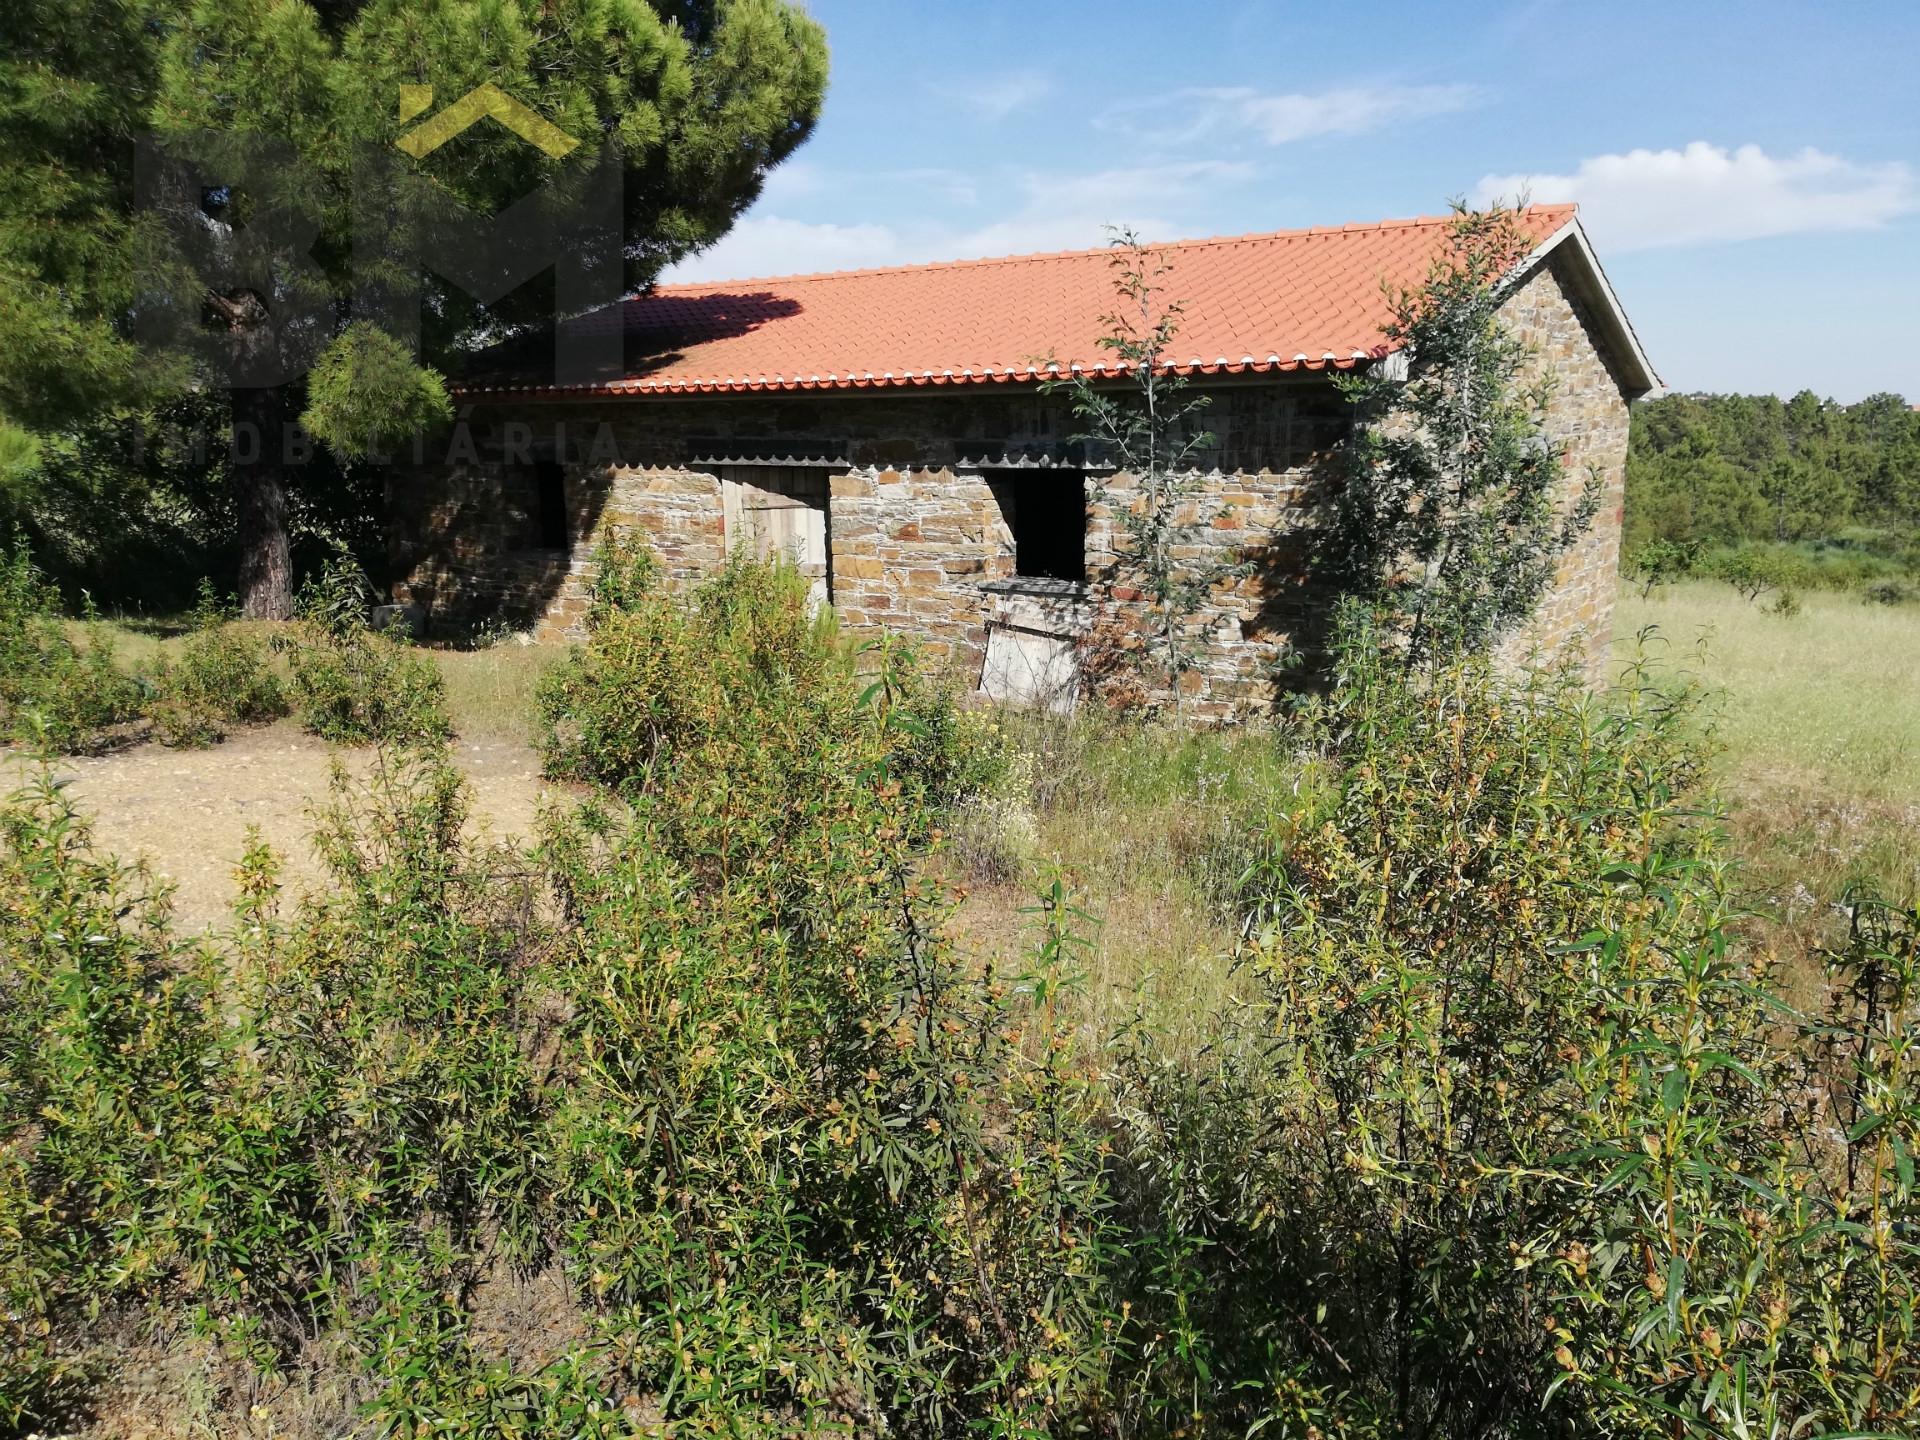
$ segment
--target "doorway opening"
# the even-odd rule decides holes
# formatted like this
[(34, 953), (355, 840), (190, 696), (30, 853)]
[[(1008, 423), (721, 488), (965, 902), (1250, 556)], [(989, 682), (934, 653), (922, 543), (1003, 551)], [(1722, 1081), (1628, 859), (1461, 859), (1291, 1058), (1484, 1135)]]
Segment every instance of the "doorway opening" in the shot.
[(743, 544), (757, 558), (785, 555), (808, 580), (814, 604), (832, 603), (829, 487), (830, 473), (823, 469), (765, 465), (732, 465), (720, 467), (724, 537), (729, 548)]

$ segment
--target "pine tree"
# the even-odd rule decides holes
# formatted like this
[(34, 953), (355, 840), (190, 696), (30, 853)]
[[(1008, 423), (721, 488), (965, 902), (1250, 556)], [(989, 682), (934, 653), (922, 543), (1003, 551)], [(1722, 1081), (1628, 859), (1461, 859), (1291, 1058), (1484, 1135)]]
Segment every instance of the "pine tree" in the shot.
[(151, 36), (160, 9), (148, 0), (10, 0), (0, 8), (0, 283), (0, 481), (30, 466), (38, 449), (35, 436), (102, 408), (137, 403), (183, 381), (184, 369), (140, 353), (116, 322), (136, 300), (139, 225), (132, 208), (134, 141), (151, 105), (158, 57)]
[(1785, 402), (1773, 396), (1677, 394), (1635, 404), (1626, 475), (1627, 548), (1652, 540), (1698, 541), (1722, 547), (1750, 542), (1788, 543), (1837, 539), (1855, 526), (1878, 532), (1874, 542), (1890, 554), (1903, 550), (1920, 524), (1920, 413), (1896, 394), (1873, 394), (1852, 405), (1839, 405), (1804, 391)]
[[(200, 349), (199, 385), (222, 385), (233, 354), (296, 377), (232, 390), (236, 441), (230, 466), (240, 532), (242, 607), (253, 616), (285, 616), (291, 604), (288, 516), (295, 477), (279, 439), (302, 414), (326, 443), (349, 456), (372, 434), (398, 434), (449, 410), (439, 373), (463, 352), (551, 321), (552, 292), (535, 283), (489, 306), (427, 276), (420, 364), (400, 337), (376, 334), (349, 307), (357, 281), (353, 240), (355, 161), (384, 151), (420, 117), (402, 118), (402, 87), (430, 87), (437, 106), (491, 83), (582, 144), (556, 159), (494, 124), (481, 124), (412, 164), (411, 176), (466, 209), (490, 216), (549, 183), (588, 185), (603, 142), (617, 140), (621, 156), (620, 281), (628, 293), (646, 287), (666, 264), (718, 239), (757, 194), (767, 172), (807, 137), (825, 91), (827, 55), (822, 29), (786, 0), (8, 0), (0, 36), (0, 136), (42, 172), (0, 182), (0, 341), (18, 340), (0, 360), (0, 413), (18, 426), (63, 426), (159, 383), (188, 384), (177, 365), (157, 365), (125, 342), (133, 310), (163, 297), (223, 339), (225, 352)], [(172, 215), (174, 251), (162, 251), (131, 197), (132, 135), (145, 125), (164, 136), (232, 135), (236, 151), (278, 143), (289, 161), (205, 192), (196, 213)], [(247, 283), (188, 282), (181, 238), (248, 258)], [(259, 220), (282, 204), (315, 221), (319, 233), (296, 249)]]

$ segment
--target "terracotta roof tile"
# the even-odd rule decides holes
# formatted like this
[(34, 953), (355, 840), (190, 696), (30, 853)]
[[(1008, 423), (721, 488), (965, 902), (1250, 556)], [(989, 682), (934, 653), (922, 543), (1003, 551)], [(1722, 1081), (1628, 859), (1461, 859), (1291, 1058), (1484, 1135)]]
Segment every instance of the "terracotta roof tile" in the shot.
[[(769, 390), (854, 389), (1020, 381), (1042, 378), (1049, 358), (1064, 368), (1114, 368), (1109, 353), (1096, 344), (1114, 302), (1111, 248), (886, 268), (666, 286), (572, 323), (582, 328), (622, 327), (627, 363), (625, 376), (595, 385), (558, 387), (475, 373), (463, 392), (650, 394)], [(1448, 217), (1423, 218), (1178, 242), (1153, 247), (1168, 266), (1164, 293), (1183, 304), (1172, 370), (1205, 374), (1342, 369), (1387, 352), (1380, 329), (1388, 314), (1382, 284), (1415, 284), (1446, 244)], [(1573, 205), (1530, 207), (1522, 220), (1538, 244), (1571, 221)]]

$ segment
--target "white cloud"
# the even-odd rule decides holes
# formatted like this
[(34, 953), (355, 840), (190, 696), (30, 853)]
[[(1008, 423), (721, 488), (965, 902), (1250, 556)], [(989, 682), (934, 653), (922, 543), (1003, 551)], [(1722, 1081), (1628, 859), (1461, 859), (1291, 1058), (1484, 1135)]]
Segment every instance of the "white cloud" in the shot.
[(1253, 166), (1241, 161), (1197, 160), (1114, 168), (1077, 175), (1027, 174), (1021, 181), (1028, 211), (1103, 214), (1117, 222), (1138, 223), (1133, 212), (1181, 199), (1221, 186), (1241, 183), (1253, 176)]
[[(944, 221), (922, 218), (885, 223), (810, 222), (772, 213), (751, 213), (710, 249), (677, 264), (662, 278), (669, 281), (720, 280), (1089, 247), (1105, 243), (1107, 225), (1128, 225), (1151, 239), (1179, 238), (1191, 230), (1166, 218), (1189, 210), (1195, 196), (1250, 179), (1254, 169), (1243, 162), (1191, 161), (1073, 174), (1025, 172), (1002, 184), (969, 186), (980, 193), (1012, 193), (1014, 198), (999, 218)], [(927, 183), (958, 187), (960, 180), (944, 170)]]
[(1037, 103), (1053, 93), (1054, 85), (1050, 76), (1036, 70), (1018, 70), (987, 80), (957, 82), (943, 76), (939, 83), (943, 89), (956, 87), (962, 100), (988, 121), (1001, 121), (1016, 111)]
[(714, 246), (671, 267), (662, 280), (682, 282), (763, 277), (905, 263), (900, 238), (892, 228), (878, 224), (810, 223), (774, 215), (749, 215), (740, 220)]
[(1352, 136), (1379, 130), (1396, 123), (1457, 111), (1476, 103), (1480, 92), (1471, 85), (1365, 85), (1341, 87), (1319, 92), (1264, 93), (1249, 87), (1185, 88), (1143, 103), (1112, 108), (1098, 120), (1101, 127), (1173, 146), (1219, 137), (1225, 132), (1251, 136), (1275, 146), (1323, 136)]
[(1193, 226), (1167, 217), (1191, 213), (1197, 200), (1253, 178), (1254, 167), (1244, 162), (1203, 160), (1115, 168), (1079, 174), (1028, 172), (1017, 180), (1021, 202), (999, 220), (949, 233), (929, 233), (920, 238), (929, 258), (974, 257), (1094, 247), (1106, 242), (1109, 226), (1127, 226), (1151, 241), (1190, 237)]
[(1804, 232), (1871, 229), (1920, 209), (1920, 187), (1911, 168), (1902, 163), (1860, 164), (1810, 148), (1776, 157), (1751, 144), (1732, 150), (1697, 140), (1682, 149), (1640, 150), (1585, 159), (1572, 174), (1491, 174), (1480, 181), (1474, 196), (1481, 203), (1526, 193), (1536, 202), (1578, 201), (1582, 220), (1602, 252), (1726, 242)]

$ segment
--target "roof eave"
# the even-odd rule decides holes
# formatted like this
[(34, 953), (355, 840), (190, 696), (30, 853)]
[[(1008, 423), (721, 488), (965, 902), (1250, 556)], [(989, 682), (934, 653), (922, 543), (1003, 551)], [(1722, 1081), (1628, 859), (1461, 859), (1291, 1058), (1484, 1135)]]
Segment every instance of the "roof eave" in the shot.
[[(889, 390), (997, 385), (1037, 385), (1066, 379), (1071, 372), (1095, 380), (1122, 378), (1125, 367), (1079, 367), (1026, 365), (970, 370), (871, 372), (741, 377), (720, 376), (661, 381), (636, 379), (566, 385), (495, 383), (450, 384), (449, 392), (462, 399), (596, 399), (807, 391), (854, 393)], [(1307, 356), (1202, 360), (1170, 363), (1159, 368), (1164, 373), (1185, 377), (1292, 376), (1351, 370), (1384, 357), (1385, 346), (1371, 351)]]

